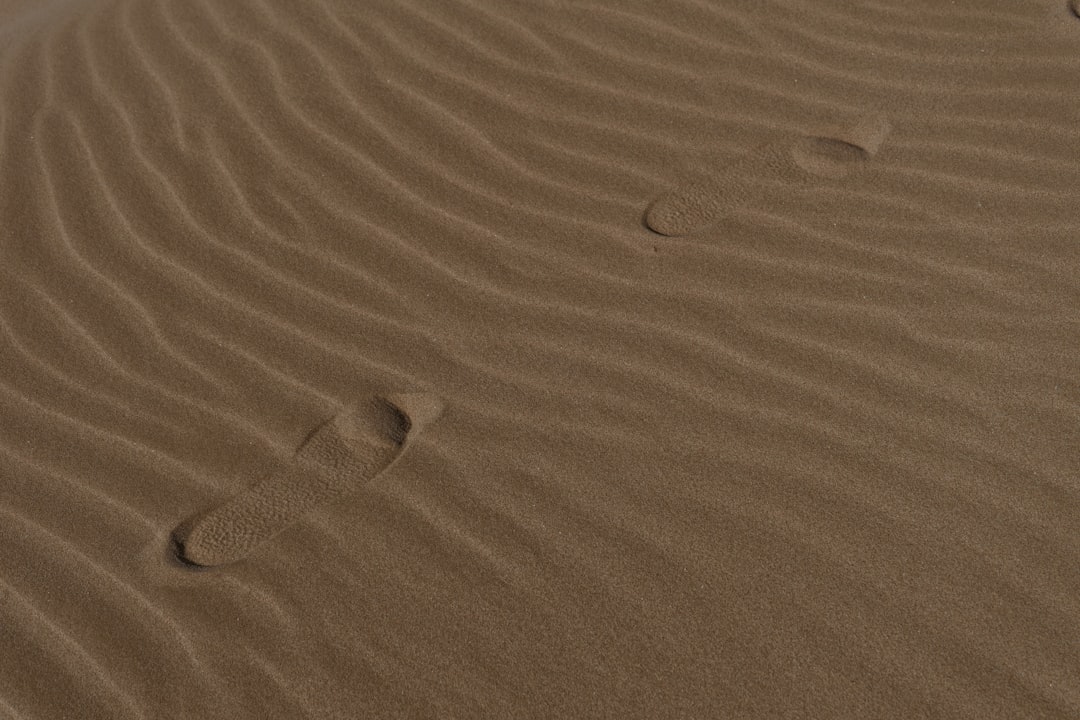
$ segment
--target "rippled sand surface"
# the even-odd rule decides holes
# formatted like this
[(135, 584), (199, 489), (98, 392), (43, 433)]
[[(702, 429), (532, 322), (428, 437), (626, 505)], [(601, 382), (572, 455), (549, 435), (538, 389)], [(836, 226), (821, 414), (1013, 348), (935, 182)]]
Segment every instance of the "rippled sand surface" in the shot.
[(527, 0), (9, 0), (0, 3), (0, 717), (14, 720), (352, 718), (1020, 719), (1080, 717), (1080, 17), (1066, 0)]

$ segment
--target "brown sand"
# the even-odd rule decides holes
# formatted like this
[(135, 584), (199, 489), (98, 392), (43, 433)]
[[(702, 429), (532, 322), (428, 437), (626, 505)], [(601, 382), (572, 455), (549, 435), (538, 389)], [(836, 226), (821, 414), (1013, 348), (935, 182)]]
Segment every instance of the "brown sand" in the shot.
[(0, 718), (1080, 718), (1080, 11), (1066, 0), (660, 0), (621, 2), (528, 0), (7, 0), (0, 16)]

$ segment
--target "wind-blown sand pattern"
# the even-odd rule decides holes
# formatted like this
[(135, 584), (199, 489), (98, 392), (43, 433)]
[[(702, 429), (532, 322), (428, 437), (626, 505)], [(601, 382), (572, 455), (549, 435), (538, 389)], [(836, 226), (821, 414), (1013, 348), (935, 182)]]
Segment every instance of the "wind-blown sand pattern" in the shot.
[[(831, 0), (495, 1), (483, 0), (20, 0), (0, 4), (0, 716), (16, 718), (1075, 718), (1080, 716), (1080, 186), (1080, 23), (1064, 0)], [(421, 388), (447, 408), (402, 451), (394, 414), (339, 414), (387, 388)], [(324, 448), (338, 448), (357, 471), (326, 472)], [(690, 198), (664, 225), (658, 199)], [(175, 539), (204, 563), (198, 571), (176, 557)], [(345, 442), (349, 418), (367, 430)]]

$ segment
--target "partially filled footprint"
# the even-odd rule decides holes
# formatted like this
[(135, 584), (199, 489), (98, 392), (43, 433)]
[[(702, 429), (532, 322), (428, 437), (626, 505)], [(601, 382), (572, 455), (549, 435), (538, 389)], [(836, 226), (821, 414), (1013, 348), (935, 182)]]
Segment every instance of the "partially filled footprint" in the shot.
[(301, 446), (290, 462), (257, 484), (222, 504), (180, 525), (172, 534), (178, 556), (186, 563), (205, 567), (222, 565), (243, 559), (265, 542), (299, 520), (310, 511), (332, 501), (382, 472), (392, 464), (422, 429), (441, 414), (442, 404), (436, 397), (424, 394), (406, 394), (373, 398), (368, 402), (349, 407), (315, 430)]
[(880, 115), (871, 115), (825, 134), (803, 136), (792, 142), (765, 146), (751, 153), (719, 173), (676, 189), (655, 201), (646, 212), (645, 223), (653, 231), (666, 236), (681, 236), (705, 229), (742, 208), (754, 197), (757, 187), (766, 182), (802, 183), (810, 176), (831, 179), (844, 178), (876, 155), (891, 130), (888, 120)]

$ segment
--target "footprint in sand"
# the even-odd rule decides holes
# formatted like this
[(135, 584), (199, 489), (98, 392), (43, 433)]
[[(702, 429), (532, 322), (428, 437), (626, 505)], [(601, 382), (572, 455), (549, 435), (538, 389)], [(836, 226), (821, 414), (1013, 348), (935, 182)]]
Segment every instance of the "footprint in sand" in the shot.
[(1069, 0), (1068, 7), (1071, 12), (1076, 18), (1080, 18), (1080, 0)]
[(707, 228), (746, 205), (765, 181), (795, 184), (806, 181), (807, 176), (835, 179), (843, 178), (858, 169), (878, 152), (891, 130), (888, 120), (882, 115), (869, 115), (855, 123), (834, 129), (826, 134), (803, 136), (792, 142), (765, 146), (740, 159), (720, 173), (676, 189), (655, 201), (646, 212), (645, 223), (653, 231), (666, 236), (681, 236)]
[(434, 421), (442, 413), (443, 403), (433, 396), (424, 394), (403, 394), (376, 398), (346, 409), (311, 433), (290, 462), (257, 484), (222, 504), (181, 524), (172, 535), (178, 557), (187, 564), (206, 567), (217, 566), (241, 560), (262, 544), (302, 518), (306, 513), (335, 499), (387, 469), (424, 427)]

